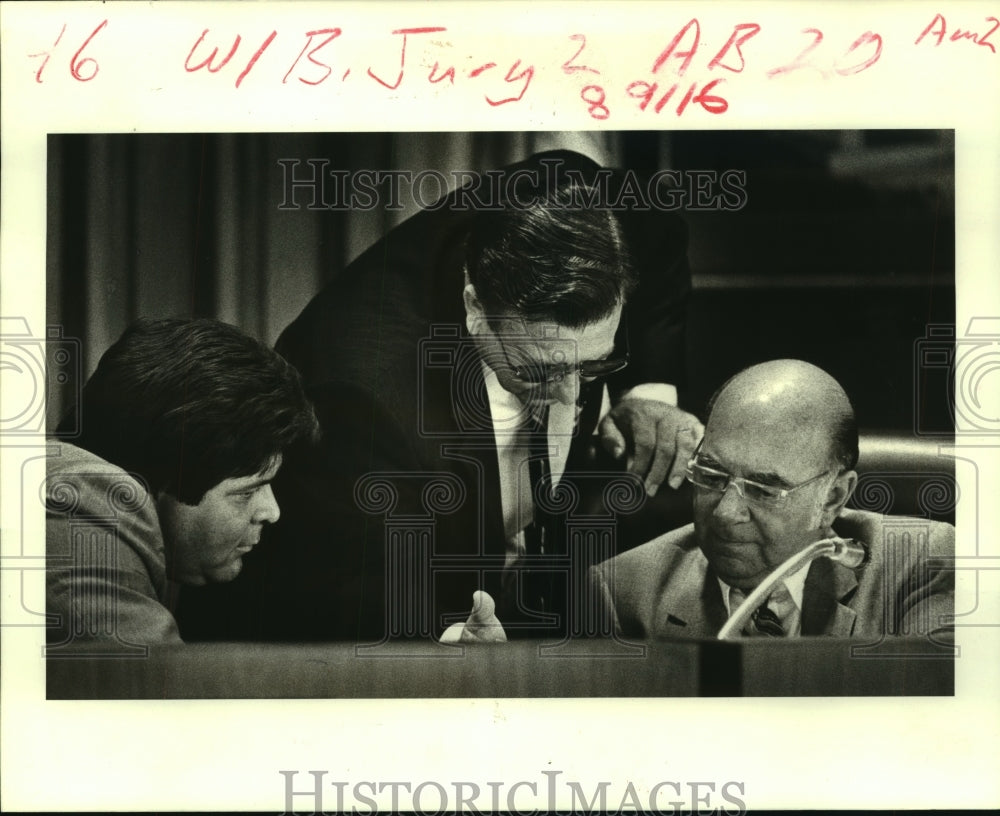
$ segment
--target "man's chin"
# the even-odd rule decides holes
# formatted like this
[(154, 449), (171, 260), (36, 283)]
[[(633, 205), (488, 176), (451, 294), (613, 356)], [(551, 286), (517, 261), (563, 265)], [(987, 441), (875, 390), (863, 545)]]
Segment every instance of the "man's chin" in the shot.
[(238, 557), (224, 565), (219, 567), (214, 570), (207, 576), (210, 583), (225, 583), (233, 580), (241, 573), (243, 566), (242, 557)]
[[(722, 549), (715, 549), (709, 561), (716, 575), (728, 585), (743, 590), (749, 590), (757, 586), (768, 573), (766, 569), (762, 571), (759, 565), (740, 557), (737, 553), (727, 552)], [(750, 547), (751, 545), (743, 544), (742, 547)]]

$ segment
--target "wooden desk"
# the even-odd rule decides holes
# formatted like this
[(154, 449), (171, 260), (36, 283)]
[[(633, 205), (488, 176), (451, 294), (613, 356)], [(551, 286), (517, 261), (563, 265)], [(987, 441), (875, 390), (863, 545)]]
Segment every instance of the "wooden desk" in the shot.
[(925, 640), (896, 639), (874, 647), (847, 640), (817, 639), (733, 641), (657, 641), (629, 650), (604, 641), (579, 641), (555, 648), (531, 641), (449, 648), (431, 643), (392, 642), (370, 650), (343, 643), (298, 645), (278, 644), (196, 644), (152, 653), (144, 659), (64, 657), (47, 661), (47, 699), (335, 698), (606, 697), (953, 695), (955, 662), (943, 652), (929, 649)]

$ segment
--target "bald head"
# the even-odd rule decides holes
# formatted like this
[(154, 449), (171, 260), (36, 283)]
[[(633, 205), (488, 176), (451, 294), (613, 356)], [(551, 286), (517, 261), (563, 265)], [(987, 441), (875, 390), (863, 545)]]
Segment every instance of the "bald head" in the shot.
[(709, 426), (724, 424), (729, 427), (739, 427), (743, 433), (752, 435), (782, 429), (789, 445), (797, 445), (809, 439), (818, 444), (822, 439), (828, 446), (830, 459), (842, 469), (849, 470), (855, 467), (858, 455), (857, 427), (853, 408), (844, 390), (836, 380), (817, 366), (798, 360), (785, 359), (770, 361), (752, 366), (735, 375), (716, 392), (709, 405)]
[[(694, 492), (694, 526), (699, 545), (718, 577), (730, 586), (751, 590), (773, 569), (812, 542), (832, 534), (832, 524), (847, 503), (856, 485), (857, 432), (851, 405), (840, 385), (820, 368), (797, 360), (777, 360), (750, 367), (728, 381), (714, 397), (696, 463), (703, 470)], [(719, 487), (718, 476), (729, 475), (726, 485)], [(774, 498), (775, 488), (783, 494)]]

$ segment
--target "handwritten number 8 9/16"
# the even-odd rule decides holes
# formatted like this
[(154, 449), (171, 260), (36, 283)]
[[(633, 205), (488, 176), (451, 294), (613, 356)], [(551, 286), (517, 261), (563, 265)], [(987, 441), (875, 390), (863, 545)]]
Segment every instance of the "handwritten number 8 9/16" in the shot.
[[(698, 92), (698, 83), (692, 83), (680, 99), (675, 110), (676, 115), (680, 117), (691, 104), (700, 105), (707, 113), (720, 114), (729, 109), (727, 99), (711, 92), (722, 81), (722, 77), (711, 81)], [(668, 104), (678, 91), (679, 83), (674, 83), (660, 93), (661, 87), (658, 82), (649, 83), (638, 79), (626, 88), (626, 92), (629, 97), (639, 100), (639, 109), (644, 111), (657, 96), (659, 96), (652, 109), (658, 114)], [(604, 120), (609, 117), (610, 111), (606, 103), (606, 93), (603, 86), (592, 84), (582, 88), (580, 92), (581, 99), (588, 105), (588, 112), (593, 119)]]
[[(698, 82), (688, 84), (683, 78), (701, 46), (701, 27), (696, 17), (682, 27), (653, 63), (652, 74), (656, 75), (669, 60), (681, 60), (674, 72), (678, 82), (635, 80), (625, 88), (627, 97), (638, 100), (641, 112), (651, 108), (657, 115), (669, 104), (676, 104), (673, 111), (679, 117), (692, 105), (714, 115), (725, 113), (729, 107), (727, 99), (714, 92), (723, 77), (713, 79), (700, 88)], [(806, 69), (817, 70), (824, 79), (837, 75), (846, 77), (866, 70), (878, 62), (882, 54), (883, 42), (880, 35), (868, 30), (853, 41), (842, 55), (828, 64), (829, 58), (817, 57), (817, 50), (825, 37), (821, 30), (807, 27), (800, 32), (811, 39), (793, 60), (765, 72), (765, 76), (770, 79)], [(709, 71), (721, 68), (735, 74), (742, 74), (747, 64), (744, 49), (748, 41), (760, 33), (761, 27), (754, 23), (737, 26), (729, 40), (707, 65)], [(590, 83), (581, 89), (580, 96), (592, 118), (605, 121), (610, 115), (605, 87)], [(598, 70), (575, 62), (587, 43), (583, 34), (575, 34), (571, 38), (581, 43), (575, 54), (563, 66), (564, 73), (572, 73), (584, 71), (599, 74)], [(735, 50), (738, 61), (729, 53)]]

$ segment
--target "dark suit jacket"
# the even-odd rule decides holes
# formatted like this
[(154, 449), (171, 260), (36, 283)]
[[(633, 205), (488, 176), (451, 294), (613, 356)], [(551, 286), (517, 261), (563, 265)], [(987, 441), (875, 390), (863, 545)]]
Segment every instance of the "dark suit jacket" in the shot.
[[(801, 621), (802, 636), (819, 635), (856, 638), (922, 634), (949, 628), (954, 610), (954, 570), (946, 560), (954, 558), (954, 528), (949, 524), (914, 518), (880, 516), (866, 511), (846, 510), (833, 526), (837, 535), (859, 539), (870, 547), (870, 563), (854, 571), (823, 557), (812, 563), (805, 583)], [(601, 564), (591, 570), (594, 593), (618, 634), (634, 638), (715, 638), (725, 621), (726, 613), (718, 582), (695, 540), (693, 525), (688, 525)]]
[[(274, 486), (283, 517), (245, 562), (244, 574), (227, 588), (207, 590), (222, 599), (207, 607), (204, 601), (182, 605), (181, 622), (185, 637), (380, 640), (384, 635), (424, 637), (441, 633), (447, 612), (466, 617), (475, 588), (497, 591), (505, 550), (495, 442), (480, 364), (466, 334), (463, 293), (464, 239), (474, 212), (453, 209), (454, 193), (445, 204), (422, 211), (387, 234), (318, 294), (281, 336), (276, 348), (300, 370), (325, 434), (320, 448), (289, 454)], [(673, 212), (625, 212), (621, 221), (640, 277), (627, 311), (631, 364), (608, 385), (613, 392), (644, 381), (679, 382), (682, 370), (683, 309), (691, 283), (686, 259), (686, 226)], [(599, 399), (589, 400), (570, 454), (569, 472), (586, 456), (584, 443), (598, 420)], [(539, 159), (557, 159), (587, 175), (599, 169), (589, 158), (556, 150), (507, 169), (540, 169)], [(387, 536), (400, 536), (392, 558), (386, 559)]]

